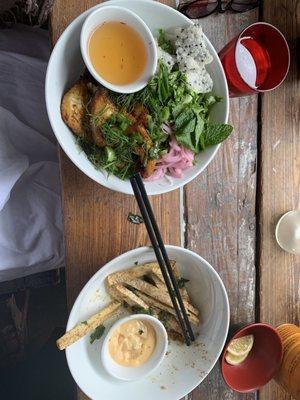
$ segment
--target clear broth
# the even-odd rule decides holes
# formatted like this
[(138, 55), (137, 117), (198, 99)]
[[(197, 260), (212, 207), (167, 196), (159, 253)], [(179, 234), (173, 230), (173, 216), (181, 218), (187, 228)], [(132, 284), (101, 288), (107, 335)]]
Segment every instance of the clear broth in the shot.
[(90, 38), (88, 46), (89, 56), (94, 68), (101, 77), (110, 83), (118, 85), (124, 85), (132, 83), (139, 79), (145, 69), (147, 61), (147, 51), (143, 40), (134, 28), (122, 22), (110, 21), (103, 24), (95, 29)]

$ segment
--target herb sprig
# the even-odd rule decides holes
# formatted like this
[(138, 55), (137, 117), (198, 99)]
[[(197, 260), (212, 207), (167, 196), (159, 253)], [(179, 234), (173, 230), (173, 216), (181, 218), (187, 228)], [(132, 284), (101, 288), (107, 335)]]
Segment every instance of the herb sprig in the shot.
[(102, 336), (104, 334), (105, 328), (103, 325), (99, 325), (94, 331), (94, 332), (91, 333), (90, 338), (90, 344), (93, 344), (95, 340), (99, 340)]

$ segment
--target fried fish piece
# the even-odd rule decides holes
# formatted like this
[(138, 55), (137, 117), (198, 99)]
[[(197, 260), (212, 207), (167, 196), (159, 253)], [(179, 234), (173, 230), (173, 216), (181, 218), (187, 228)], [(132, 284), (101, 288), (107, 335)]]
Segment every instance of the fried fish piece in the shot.
[(80, 80), (67, 91), (63, 97), (61, 104), (61, 111), (62, 119), (75, 135), (85, 139), (90, 139), (90, 133), (86, 123), (87, 121), (87, 107), (89, 100), (89, 92), (86, 83), (82, 80)]
[(116, 107), (109, 97), (107, 90), (103, 88), (99, 88), (95, 93), (91, 100), (89, 108), (90, 112), (90, 124), (92, 133), (92, 137), (95, 144), (100, 147), (105, 147), (106, 143), (102, 132), (101, 127), (110, 117), (118, 112)]

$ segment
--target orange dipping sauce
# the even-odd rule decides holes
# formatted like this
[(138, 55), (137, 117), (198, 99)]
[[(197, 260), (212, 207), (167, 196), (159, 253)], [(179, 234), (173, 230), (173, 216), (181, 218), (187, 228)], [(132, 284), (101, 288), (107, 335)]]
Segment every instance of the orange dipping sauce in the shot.
[(96, 28), (89, 39), (88, 52), (93, 66), (97, 73), (105, 80), (110, 83), (118, 85), (124, 85), (132, 83), (139, 79), (145, 69), (147, 61), (147, 51), (143, 40), (137, 31), (126, 23), (114, 21), (110, 21), (103, 24)]

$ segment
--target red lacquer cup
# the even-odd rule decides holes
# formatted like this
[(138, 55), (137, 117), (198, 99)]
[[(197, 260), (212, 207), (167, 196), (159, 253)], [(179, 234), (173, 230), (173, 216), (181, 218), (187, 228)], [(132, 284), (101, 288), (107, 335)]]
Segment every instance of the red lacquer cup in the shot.
[(283, 35), (276, 27), (264, 22), (258, 22), (249, 26), (233, 39), (220, 51), (219, 56), (223, 65), (227, 80), (229, 89), (230, 97), (235, 97), (242, 96), (269, 91), (274, 89), (282, 83), (288, 73), (290, 62), (290, 51), (286, 40)]

